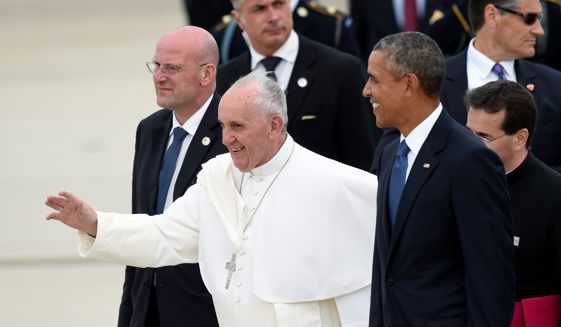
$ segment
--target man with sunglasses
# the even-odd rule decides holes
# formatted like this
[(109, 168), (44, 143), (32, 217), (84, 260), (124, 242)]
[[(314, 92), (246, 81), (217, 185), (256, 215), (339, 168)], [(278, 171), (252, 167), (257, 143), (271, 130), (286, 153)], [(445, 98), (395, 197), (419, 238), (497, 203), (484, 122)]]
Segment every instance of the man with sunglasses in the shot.
[[(218, 57), (218, 48), (212, 36), (206, 30), (193, 26), (188, 26), (165, 33), (158, 42), (153, 59), (146, 64), (153, 78), (158, 106), (162, 108), (140, 122), (137, 129), (133, 172), (132, 213), (159, 214), (196, 182), (197, 173), (201, 170), (201, 164), (218, 155), (226, 152), (225, 146), (221, 143), (222, 131), (217, 119), (220, 96), (215, 92)], [(127, 265), (119, 314), (118, 327), (186, 326), (187, 322), (192, 326), (210, 327), (218, 325), (212, 299), (202, 280), (198, 264), (183, 264), (175, 266), (156, 268), (138, 268)]]
[[(533, 156), (528, 150), (532, 138), (537, 117), (537, 111), (534, 99), (524, 86), (510, 81), (494, 81), (472, 90), (466, 95), (465, 102), (468, 109), (467, 120), (467, 127), (498, 155), (505, 167), (511, 202), (513, 241), (514, 245), (515, 295), (516, 301), (512, 326), (558, 326), (555, 322), (559, 322), (561, 307), (561, 205), (558, 199), (561, 189), (561, 175)], [(551, 309), (536, 315), (531, 313), (531, 306)]]
[(475, 34), (467, 49), (455, 56), (448, 59), (446, 64), (447, 72), (441, 91), (441, 101), (445, 109), (460, 123), (465, 124), (467, 116), (462, 99), (466, 91), (495, 80), (508, 80), (515, 81), (527, 88), (534, 95), (538, 108), (538, 122), (531, 148), (534, 155), (542, 161), (556, 170), (561, 172), (561, 92), (557, 91), (561, 81), (561, 72), (546, 66), (530, 62), (522, 59), (534, 56), (536, 39), (544, 33), (540, 20), (543, 11), (539, 0), (470, 0), (469, 5), (469, 14), (470, 22)]

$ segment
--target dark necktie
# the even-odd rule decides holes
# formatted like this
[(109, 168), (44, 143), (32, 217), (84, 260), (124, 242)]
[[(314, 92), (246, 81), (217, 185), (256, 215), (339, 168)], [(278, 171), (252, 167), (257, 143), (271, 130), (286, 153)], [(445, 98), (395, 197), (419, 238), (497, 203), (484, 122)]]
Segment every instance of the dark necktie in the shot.
[(405, 22), (404, 27), (404, 31), (418, 31), (419, 29), (418, 24), (416, 0), (404, 0), (404, 16)]
[(280, 57), (270, 56), (266, 57), (261, 60), (262, 65), (265, 67), (266, 72), (266, 76), (270, 78), (275, 81), (277, 81), (277, 78), (275, 72), (276, 67), (280, 61), (281, 59)]
[(492, 68), (492, 72), (497, 76), (499, 80), (506, 80), (505, 71), (504, 67), (501, 64), (497, 63)]
[(172, 143), (167, 150), (165, 154), (159, 176), (158, 194), (156, 210), (156, 214), (160, 214), (163, 212), (170, 184), (176, 167), (176, 163), (180, 152), (183, 141), (188, 134), (182, 127), (176, 127), (173, 131), (173, 139)]
[(396, 219), (396, 215), (400, 200), (405, 183), (408, 164), (407, 157), (409, 151), (410, 151), (405, 141), (403, 141), (399, 144), (390, 178), (388, 196), (388, 204), (392, 228), (394, 227)]

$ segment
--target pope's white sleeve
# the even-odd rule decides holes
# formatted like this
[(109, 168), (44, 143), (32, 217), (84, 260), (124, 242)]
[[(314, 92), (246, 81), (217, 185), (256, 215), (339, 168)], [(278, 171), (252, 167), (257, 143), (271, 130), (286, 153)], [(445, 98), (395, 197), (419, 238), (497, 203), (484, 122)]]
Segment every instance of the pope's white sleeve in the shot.
[(162, 215), (152, 216), (139, 214), (135, 215), (98, 212), (98, 227), (97, 234), (95, 239), (83, 233), (79, 233), (78, 251), (81, 256), (91, 258), (115, 262), (138, 267), (157, 267), (198, 262), (199, 197), (201, 192), (197, 184), (187, 190), (183, 197), (177, 199)]
[(370, 303), (371, 285), (368, 286), (351, 293), (336, 297), (335, 300), (342, 327), (364, 327), (368, 326), (370, 307)]

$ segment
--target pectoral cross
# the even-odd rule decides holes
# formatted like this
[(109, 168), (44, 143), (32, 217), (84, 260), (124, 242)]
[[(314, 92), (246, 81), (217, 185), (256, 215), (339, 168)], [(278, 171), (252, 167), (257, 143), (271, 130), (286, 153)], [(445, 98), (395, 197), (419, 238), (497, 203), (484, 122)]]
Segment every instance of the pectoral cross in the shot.
[(236, 254), (233, 254), (230, 261), (225, 263), (225, 269), (229, 270), (228, 271), (228, 274), (226, 282), (225, 289), (229, 289), (229, 287), (231, 280), (232, 276), (236, 269)]

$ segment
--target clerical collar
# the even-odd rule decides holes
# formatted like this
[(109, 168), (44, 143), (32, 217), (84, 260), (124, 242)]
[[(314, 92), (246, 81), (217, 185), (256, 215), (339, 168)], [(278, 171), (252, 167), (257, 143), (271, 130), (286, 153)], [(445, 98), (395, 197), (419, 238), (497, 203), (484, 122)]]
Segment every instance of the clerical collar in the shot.
[(289, 158), (295, 143), (291, 136), (287, 134), (287, 137), (284, 143), (280, 149), (274, 157), (266, 163), (262, 165), (251, 170), (250, 172), (252, 175), (263, 176), (270, 175), (278, 172), (282, 168)]
[(528, 152), (523, 162), (517, 167), (506, 174), (506, 178), (509, 186), (513, 185), (526, 178), (537, 164), (537, 159), (533, 156), (531, 152)]

